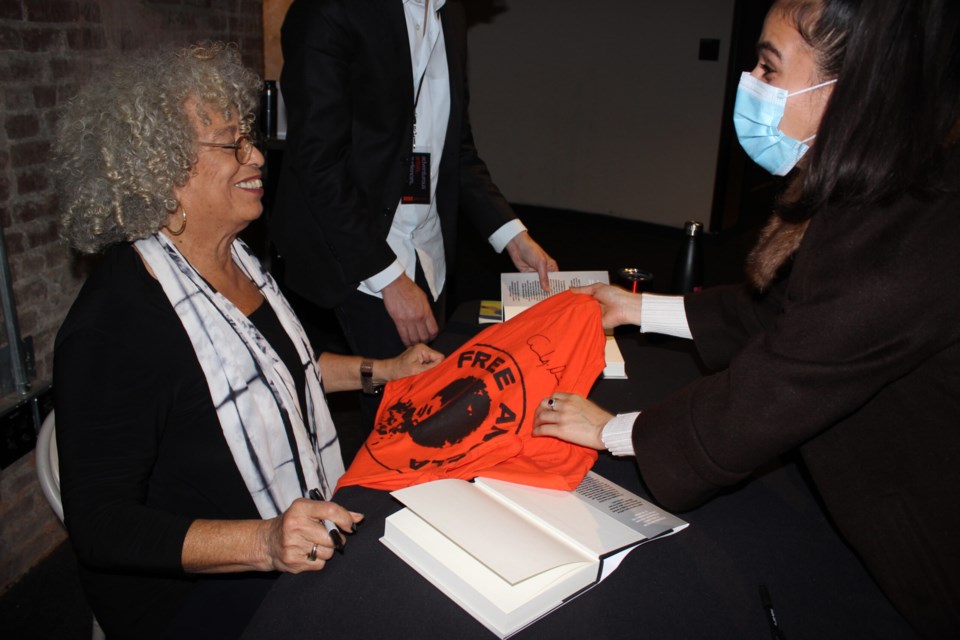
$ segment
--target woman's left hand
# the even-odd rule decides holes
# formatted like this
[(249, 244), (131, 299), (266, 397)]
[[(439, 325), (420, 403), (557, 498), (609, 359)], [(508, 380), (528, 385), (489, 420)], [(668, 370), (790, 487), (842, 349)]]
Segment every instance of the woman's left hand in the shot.
[(384, 378), (388, 381), (417, 374), (427, 370), (437, 365), (444, 359), (444, 355), (422, 343), (418, 343), (409, 347), (398, 356), (382, 361)]
[(614, 416), (582, 396), (560, 392), (555, 392), (541, 402), (536, 409), (533, 436), (550, 436), (575, 444), (599, 450), (606, 448), (600, 435), (604, 427)]

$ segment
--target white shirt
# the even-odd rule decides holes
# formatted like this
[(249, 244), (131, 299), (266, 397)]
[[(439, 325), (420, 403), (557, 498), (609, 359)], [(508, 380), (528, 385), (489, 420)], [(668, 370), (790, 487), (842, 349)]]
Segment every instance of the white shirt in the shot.
[[(685, 313), (683, 296), (666, 296), (644, 293), (642, 297), (641, 316), (641, 333), (657, 333), (689, 339), (693, 339)], [(613, 454), (619, 456), (635, 455), (632, 439), (634, 423), (641, 412), (632, 412), (618, 415), (608, 421), (601, 432), (601, 439), (608, 450)]]
[[(430, 153), (430, 204), (398, 204), (386, 241), (396, 255), (396, 261), (381, 272), (361, 282), (359, 291), (382, 298), (381, 290), (405, 273), (413, 281), (418, 257), (434, 300), (438, 298), (445, 284), (446, 268), (441, 225), (436, 206), (437, 181), (450, 112), (449, 72), (439, 11), (447, 0), (403, 0), (413, 73), (413, 90), (416, 101), (416, 131), (414, 152)], [(512, 220), (501, 227), (488, 239), (499, 254), (511, 239), (526, 229), (519, 220)]]

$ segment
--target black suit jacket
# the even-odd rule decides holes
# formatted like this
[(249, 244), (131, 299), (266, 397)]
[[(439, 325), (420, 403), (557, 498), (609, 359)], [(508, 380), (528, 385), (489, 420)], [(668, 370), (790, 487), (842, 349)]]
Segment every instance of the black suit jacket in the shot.
[[(288, 137), (277, 197), (270, 221), (271, 235), (286, 263), (285, 284), (312, 301), (328, 308), (336, 305), (363, 280), (385, 269), (396, 257), (385, 241), (399, 200), (411, 148), (414, 93), (409, 45), (402, 0), (297, 0), (291, 5), (282, 28), (284, 63), (280, 81), (288, 116)], [(448, 267), (453, 264), (458, 208), (464, 210), (485, 238), (515, 216), (477, 154), (469, 122), (466, 74), (466, 20), (461, 4), (449, 0), (441, 11), (450, 83), (451, 110), (440, 166), (436, 197)]]

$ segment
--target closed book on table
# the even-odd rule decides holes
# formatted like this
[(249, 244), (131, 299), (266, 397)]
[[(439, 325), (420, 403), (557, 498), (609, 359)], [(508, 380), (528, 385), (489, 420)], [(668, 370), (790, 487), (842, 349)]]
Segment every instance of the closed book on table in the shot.
[(606, 578), (637, 545), (685, 529), (687, 523), (590, 471), (575, 492), (545, 489), (479, 477), (473, 482), (448, 478), (392, 492), (407, 507), (387, 518), (383, 543), (501, 639), (508, 637)]

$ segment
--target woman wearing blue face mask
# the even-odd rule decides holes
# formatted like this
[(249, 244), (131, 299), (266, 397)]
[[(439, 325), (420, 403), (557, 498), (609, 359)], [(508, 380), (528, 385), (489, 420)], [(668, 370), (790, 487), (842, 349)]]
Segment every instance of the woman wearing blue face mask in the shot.
[[(810, 92), (826, 88), (835, 83), (837, 79), (827, 80), (792, 92), (781, 85), (809, 82), (810, 75), (819, 75), (819, 70), (808, 55), (795, 55), (799, 64), (785, 67), (781, 62), (784, 54), (771, 43), (780, 40), (791, 43), (780, 31), (785, 27), (781, 20), (770, 25), (771, 34), (761, 42), (759, 50), (760, 60), (753, 72), (743, 72), (737, 92), (734, 115), (734, 123), (740, 143), (752, 160), (774, 175), (783, 176), (793, 169), (809, 148), (808, 144), (815, 138), (816, 125), (829, 91), (823, 91), (817, 96), (804, 96)], [(785, 118), (787, 99), (792, 99), (790, 116)], [(777, 70), (785, 69), (792, 72), (790, 78), (778, 77), (785, 74)], [(802, 140), (786, 132), (793, 130), (801, 132)]]
[(634, 295), (616, 287), (596, 286), (585, 289), (602, 302), (605, 327), (638, 324), (642, 330), (692, 338), (705, 364), (715, 371), (641, 413), (614, 416), (580, 397), (558, 393), (538, 407), (536, 433), (636, 457), (642, 477), (655, 498), (674, 510), (694, 507), (782, 453), (798, 448), (829, 513), (882, 589), (921, 635), (933, 638), (960, 637), (960, 510), (960, 312), (956, 284), (960, 279), (960, 41), (960, 3), (955, 0), (778, 0), (768, 14), (758, 46), (758, 65), (740, 81), (735, 110), (735, 128), (747, 154), (772, 173), (790, 174), (788, 186), (747, 264), (749, 285), (711, 289), (681, 297)]

